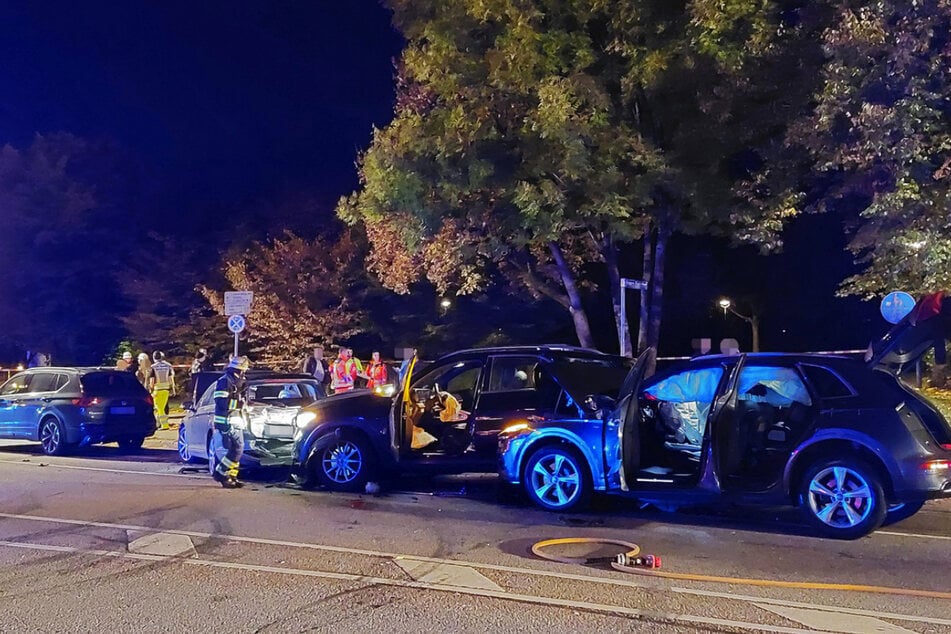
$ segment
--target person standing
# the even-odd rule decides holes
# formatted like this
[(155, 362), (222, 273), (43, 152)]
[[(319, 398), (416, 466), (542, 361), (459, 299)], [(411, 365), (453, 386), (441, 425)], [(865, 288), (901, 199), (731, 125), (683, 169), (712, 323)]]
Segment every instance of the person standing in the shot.
[(137, 357), (138, 365), (138, 369), (136, 372), (136, 377), (143, 386), (147, 388), (151, 366), (151, 362), (148, 354), (142, 351)]
[(210, 370), (210, 361), (206, 348), (199, 348), (196, 353), (190, 368), (189, 381), (189, 398), (197, 401), (200, 395), (195, 394), (199, 373)]
[(368, 378), (367, 387), (372, 390), (377, 387), (385, 385), (389, 383), (388, 370), (387, 366), (381, 362), (379, 351), (372, 351), (371, 360), (366, 370), (366, 374)]
[(243, 484), (237, 480), (240, 462), (244, 449), (243, 425), (236, 425), (232, 417), (241, 418), (246, 396), (246, 383), (244, 375), (250, 366), (247, 357), (240, 356), (232, 359), (222, 376), (217, 381), (213, 395), (215, 406), (214, 421), (215, 435), (220, 437), (225, 454), (218, 463), (213, 474), (214, 479), (227, 489), (241, 488)]
[(149, 389), (153, 397), (156, 419), (160, 429), (169, 429), (168, 418), (169, 408), (168, 404), (170, 395), (174, 397), (176, 393), (174, 381), (175, 376), (173, 367), (165, 359), (164, 353), (156, 350), (153, 354), (153, 361), (149, 373)]
[(318, 384), (317, 389), (318, 397), (322, 398), (327, 395), (324, 385), (327, 374), (327, 370), (324, 366), (323, 355), (323, 348), (319, 347), (314, 347), (312, 356), (308, 357), (304, 365), (304, 373), (315, 378)]
[(332, 381), (331, 386), (335, 394), (339, 394), (351, 391), (354, 389), (357, 376), (357, 367), (350, 355), (349, 349), (341, 347), (332, 369)]
[(132, 364), (133, 356), (130, 351), (126, 351), (122, 353), (120, 358), (116, 364), (115, 369), (121, 371), (128, 371)]

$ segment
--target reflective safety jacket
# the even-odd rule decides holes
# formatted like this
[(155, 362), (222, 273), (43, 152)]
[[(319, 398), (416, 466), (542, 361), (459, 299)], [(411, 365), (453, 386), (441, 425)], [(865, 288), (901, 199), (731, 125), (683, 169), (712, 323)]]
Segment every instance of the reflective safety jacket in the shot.
[(334, 363), (332, 367), (332, 383), (331, 387), (336, 391), (344, 391), (353, 389), (357, 376), (357, 364), (351, 359), (344, 360), (338, 358)]
[(226, 371), (224, 375), (218, 379), (213, 393), (215, 406), (214, 419), (214, 426), (221, 431), (226, 431), (230, 430), (229, 414), (236, 411), (240, 411), (245, 404), (245, 391), (246, 383), (245, 379), (230, 371)]
[(149, 371), (149, 378), (154, 380), (153, 390), (171, 390), (174, 377), (174, 368), (167, 362), (163, 360), (153, 363)]
[(367, 385), (369, 389), (383, 385), (388, 384), (388, 369), (386, 365), (382, 363), (372, 363), (367, 368), (367, 375), (369, 379)]

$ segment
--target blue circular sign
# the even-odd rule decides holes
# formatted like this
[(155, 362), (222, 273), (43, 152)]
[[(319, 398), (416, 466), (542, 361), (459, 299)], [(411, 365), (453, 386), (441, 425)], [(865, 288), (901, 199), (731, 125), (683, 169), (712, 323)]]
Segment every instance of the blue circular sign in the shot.
[(896, 324), (902, 320), (914, 307), (916, 302), (910, 294), (896, 291), (888, 294), (881, 302), (880, 309), (882, 315), (890, 324)]
[(245, 329), (246, 323), (245, 318), (241, 315), (231, 315), (228, 320), (228, 327), (230, 331), (237, 334), (241, 332)]

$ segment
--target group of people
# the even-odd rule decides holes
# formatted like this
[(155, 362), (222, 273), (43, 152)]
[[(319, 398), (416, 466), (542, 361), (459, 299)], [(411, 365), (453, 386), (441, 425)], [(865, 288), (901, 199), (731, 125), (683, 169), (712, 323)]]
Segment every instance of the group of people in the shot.
[(163, 351), (154, 351), (150, 360), (148, 353), (142, 352), (135, 356), (129, 351), (124, 351), (116, 364), (115, 369), (121, 371), (133, 373), (141, 384), (148, 390), (152, 397), (157, 423), (160, 429), (169, 429), (169, 399), (177, 394), (174, 367), (166, 361)]
[(354, 354), (351, 348), (341, 347), (336, 358), (331, 363), (327, 364), (323, 357), (323, 348), (313, 348), (313, 354), (305, 360), (303, 369), (305, 373), (315, 378), (321, 386), (322, 391), (328, 389), (334, 394), (339, 394), (351, 391), (357, 387), (359, 382), (364, 382), (367, 388), (372, 389), (392, 383), (389, 369), (382, 361), (379, 351), (373, 351), (369, 363), (365, 366)]

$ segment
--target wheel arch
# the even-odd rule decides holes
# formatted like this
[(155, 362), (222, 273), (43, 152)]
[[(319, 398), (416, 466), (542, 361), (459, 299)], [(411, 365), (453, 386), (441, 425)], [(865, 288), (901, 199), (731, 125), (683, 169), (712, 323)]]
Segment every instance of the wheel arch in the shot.
[(591, 479), (592, 485), (595, 490), (604, 490), (604, 479), (595, 472), (595, 462), (580, 440), (568, 434), (556, 433), (549, 433), (540, 435), (525, 445), (522, 449), (517, 465), (517, 471), (520, 482), (525, 483), (525, 469), (529, 460), (533, 454), (546, 447), (561, 447), (572, 451), (579, 455), (582, 459), (588, 475)]
[(307, 445), (306, 454), (305, 465), (309, 465), (313, 457), (319, 446), (329, 438), (338, 438), (346, 434), (356, 436), (365, 442), (368, 448), (376, 454), (377, 449), (373, 442), (373, 440), (367, 432), (359, 427), (345, 424), (339, 424), (320, 431), (312, 435)]
[(810, 466), (820, 460), (829, 460), (847, 457), (857, 457), (872, 467), (880, 480), (887, 499), (894, 498), (894, 484), (890, 471), (878, 452), (868, 445), (855, 439), (837, 438), (828, 438), (819, 440), (797, 450), (786, 467), (785, 482), (786, 492), (794, 504), (798, 502), (802, 480)]
[(52, 419), (58, 422), (61, 426), (61, 430), (65, 433), (65, 423), (62, 418), (52, 411), (48, 410), (41, 414), (35, 428), (36, 440), (40, 440), (40, 432), (45, 422)]

